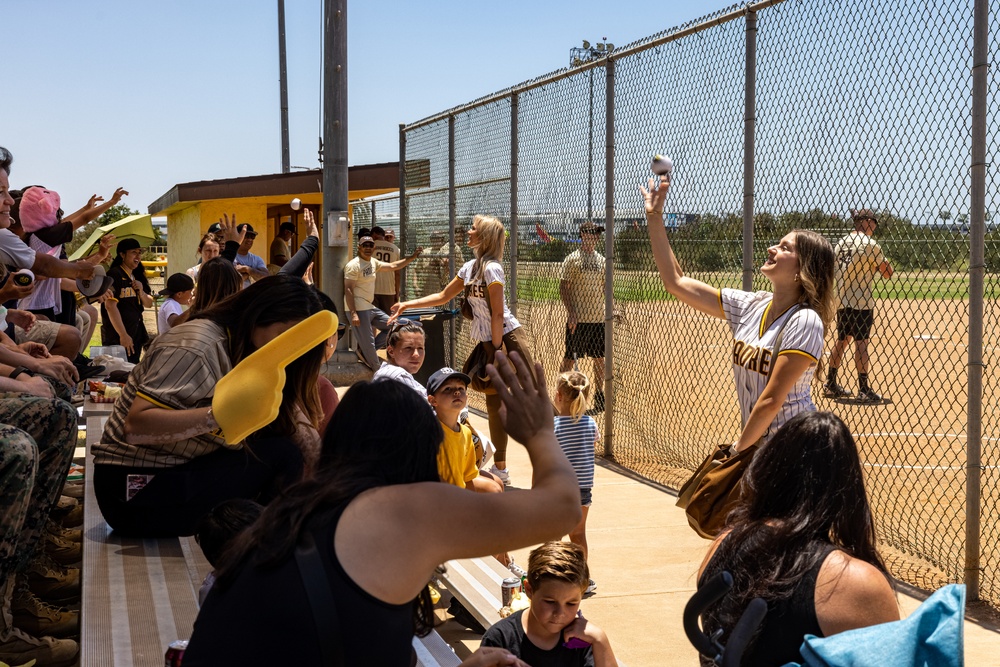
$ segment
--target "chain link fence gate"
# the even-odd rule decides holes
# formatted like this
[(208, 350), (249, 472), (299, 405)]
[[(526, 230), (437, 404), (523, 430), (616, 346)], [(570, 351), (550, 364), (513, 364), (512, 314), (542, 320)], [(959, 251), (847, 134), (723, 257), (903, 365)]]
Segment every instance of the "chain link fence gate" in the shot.
[[(501, 218), (511, 234), (505, 261), (508, 300), (549, 375), (575, 365), (600, 386), (604, 374), (612, 382), (614, 402), (603, 418), (606, 455), (644, 476), (676, 488), (716, 443), (734, 441), (740, 426), (730, 371), (730, 337), (725, 324), (684, 307), (666, 294), (654, 270), (638, 186), (646, 181), (651, 154), (667, 152), (676, 164), (664, 222), (684, 271), (719, 288), (769, 289), (758, 270), (769, 246), (795, 227), (819, 231), (835, 245), (852, 230), (851, 209), (871, 208), (880, 222), (874, 236), (895, 274), (874, 280), (874, 324), (867, 347), (870, 383), (883, 400), (859, 401), (856, 343), (842, 350), (837, 379), (853, 396), (827, 398), (818, 379), (813, 394), (819, 409), (835, 411), (850, 425), (859, 446), (884, 554), (897, 578), (928, 588), (960, 580), (995, 607), (1000, 606), (998, 491), (1000, 387), (990, 364), (1000, 347), (1000, 227), (997, 177), (986, 168), (1000, 139), (997, 74), (990, 71), (979, 113), (986, 113), (985, 157), (977, 166), (988, 177), (977, 195), (973, 113), (974, 15), (972, 2), (773, 0), (731, 7), (616, 50), (610, 57), (545, 76), (401, 128), (402, 204), (380, 201), (375, 209), (398, 212), (402, 250), (429, 249), (407, 271), (405, 299), (438, 291), (472, 255), (464, 240), (472, 215), (480, 212)], [(459, 367), (472, 346), (458, 319), (446, 342)], [(995, 12), (989, 14), (989, 52), (977, 61), (983, 76), (1000, 43)], [(589, 221), (608, 228), (595, 244), (580, 227)], [(838, 332), (828, 330), (826, 365), (830, 366)], [(482, 397), (472, 394), (472, 407), (484, 408)], [(606, 331), (609, 359), (600, 358)]]

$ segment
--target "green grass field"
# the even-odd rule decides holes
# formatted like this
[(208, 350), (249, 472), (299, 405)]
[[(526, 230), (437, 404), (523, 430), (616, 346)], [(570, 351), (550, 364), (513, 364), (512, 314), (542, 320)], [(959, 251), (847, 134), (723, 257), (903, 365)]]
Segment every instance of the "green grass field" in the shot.
[[(925, 272), (897, 273), (889, 280), (876, 280), (874, 292), (876, 298), (900, 300), (905, 299), (927, 300), (942, 299), (967, 299), (969, 294), (968, 273)], [(656, 273), (620, 272), (614, 286), (614, 297), (617, 302), (643, 302), (673, 300), (663, 287)], [(518, 298), (539, 302), (559, 300), (559, 282), (558, 277), (518, 275)], [(718, 272), (693, 276), (715, 286), (728, 287), (740, 287), (740, 274), (731, 272)], [(985, 281), (985, 294), (987, 299), (1000, 298), (1000, 274), (987, 274)]]

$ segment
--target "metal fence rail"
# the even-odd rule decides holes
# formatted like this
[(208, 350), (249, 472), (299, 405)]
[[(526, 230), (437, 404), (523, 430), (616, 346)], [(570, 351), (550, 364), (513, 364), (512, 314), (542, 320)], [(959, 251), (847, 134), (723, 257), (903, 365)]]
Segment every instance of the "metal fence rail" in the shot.
[[(686, 272), (719, 287), (768, 289), (758, 270), (768, 247), (794, 228), (816, 229), (834, 244), (851, 231), (850, 209), (873, 208), (880, 221), (875, 237), (896, 274), (875, 281), (875, 323), (869, 343), (871, 384), (884, 401), (860, 403), (854, 347), (848, 347), (839, 364), (838, 380), (854, 397), (826, 399), (818, 380), (813, 393), (819, 408), (836, 412), (852, 427), (862, 457), (883, 550), (896, 576), (929, 588), (950, 580), (968, 582), (971, 595), (1000, 607), (1000, 520), (997, 508), (1000, 428), (1000, 384), (989, 363), (1000, 349), (1000, 233), (995, 222), (1000, 184), (988, 167), (1000, 139), (997, 99), (1000, 83), (986, 65), (997, 54), (997, 22), (984, 1), (788, 0), (737, 5), (625, 47), (598, 61), (545, 76), (401, 128), (401, 162), (406, 165), (403, 206), (378, 203), (397, 212), (406, 252), (419, 245), (434, 249), (408, 269), (407, 297), (436, 292), (470, 256), (463, 235), (474, 213), (496, 215), (511, 233), (505, 267), (511, 305), (531, 340), (531, 349), (551, 373), (576, 365), (599, 383), (608, 377), (604, 453), (646, 477), (677, 486), (715, 443), (735, 440), (740, 424), (731, 378), (727, 325), (683, 307), (665, 293), (655, 272), (638, 191), (653, 152), (669, 153), (676, 165), (665, 218), (676, 253)], [(605, 333), (605, 359), (564, 358), (568, 300), (597, 343)], [(459, 366), (471, 346), (459, 322), (447, 341)], [(592, 254), (579, 226), (588, 220), (609, 228)], [(836, 331), (828, 331), (826, 366), (835, 360)], [(573, 295), (560, 290), (567, 282), (585, 286)], [(359, 220), (369, 203), (354, 206)]]

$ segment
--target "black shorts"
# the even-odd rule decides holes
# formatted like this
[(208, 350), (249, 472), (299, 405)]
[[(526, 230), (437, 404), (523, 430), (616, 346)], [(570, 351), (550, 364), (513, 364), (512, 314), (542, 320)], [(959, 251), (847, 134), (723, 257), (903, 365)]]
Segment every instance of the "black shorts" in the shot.
[(838, 340), (844, 340), (849, 337), (853, 337), (856, 340), (865, 340), (869, 339), (871, 330), (873, 325), (873, 310), (869, 309), (862, 310), (846, 308), (838, 309), (837, 316), (837, 322)]
[(575, 333), (571, 333), (569, 327), (566, 327), (565, 340), (565, 358), (569, 359), (586, 357), (603, 358), (605, 354), (605, 323), (577, 323)]

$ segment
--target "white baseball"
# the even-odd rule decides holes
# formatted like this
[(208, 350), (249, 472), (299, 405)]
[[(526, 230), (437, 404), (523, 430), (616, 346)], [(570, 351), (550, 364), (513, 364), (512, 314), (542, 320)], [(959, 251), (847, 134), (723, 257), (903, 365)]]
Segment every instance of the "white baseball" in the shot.
[(673, 170), (673, 162), (669, 156), (656, 154), (652, 160), (651, 169), (655, 175), (670, 175)]
[(293, 198), (290, 203), (291, 208), (296, 211), (300, 209), (301, 207), (301, 200), (298, 198)]

